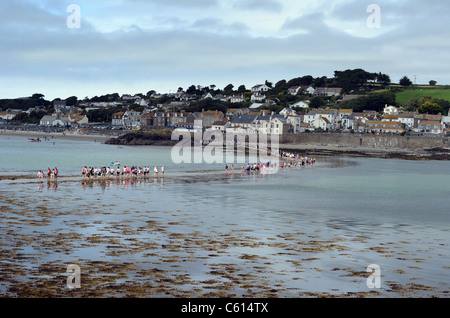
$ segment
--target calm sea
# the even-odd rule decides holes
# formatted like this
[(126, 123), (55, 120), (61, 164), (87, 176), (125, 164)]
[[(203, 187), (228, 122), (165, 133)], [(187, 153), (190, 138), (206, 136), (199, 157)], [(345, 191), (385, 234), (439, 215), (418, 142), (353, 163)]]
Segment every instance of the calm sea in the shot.
[[(278, 297), (303, 296), (306, 292), (336, 294), (376, 291), (386, 296), (398, 296), (399, 290), (408, 295), (431, 296), (447, 296), (450, 282), (450, 257), (448, 244), (450, 240), (450, 163), (437, 161), (414, 161), (350, 158), (318, 158), (315, 166), (285, 169), (273, 175), (243, 174), (237, 169), (233, 174), (225, 172), (223, 164), (174, 164), (171, 160), (171, 147), (126, 147), (89, 142), (55, 140), (35, 144), (19, 137), (0, 137), (0, 175), (28, 175), (34, 177), (37, 170), (57, 166), (62, 176), (79, 176), (82, 166), (102, 166), (114, 161), (132, 165), (166, 166), (166, 176), (157, 180), (130, 182), (109, 182), (83, 184), (81, 180), (38, 185), (37, 179), (30, 182), (0, 180), (0, 195), (11, 200), (2, 204), (2, 250), (20, 249), (21, 254), (33, 256), (32, 260), (18, 260), (1, 254), (0, 261), (3, 265), (18, 262), (22, 266), (32, 268), (44, 263), (59, 262), (64, 264), (99, 260), (124, 261), (139, 264), (141, 268), (161, 268), (169, 274), (186, 275), (190, 280), (182, 286), (183, 291), (196, 290), (194, 296), (205, 294), (201, 291), (212, 278), (223, 283), (231, 278), (214, 276), (218, 268), (234, 268), (230, 273), (251, 276), (251, 287), (238, 285), (227, 290), (232, 296), (245, 296), (251, 288), (255, 293), (271, 285)], [(49, 239), (37, 239), (50, 233), (77, 233), (87, 244), (83, 247), (70, 245), (67, 251), (46, 246)], [(96, 243), (91, 237), (112, 237), (125, 248), (132, 237), (141, 247), (151, 241), (155, 253), (150, 255), (148, 249), (140, 248), (133, 252), (113, 253), (104, 244)], [(34, 217), (34, 209), (44, 205), (51, 212), (43, 224), (14, 222), (16, 217)], [(381, 284), (372, 289), (367, 286), (367, 267), (371, 264), (377, 264), (381, 271)], [(135, 232), (151, 221), (161, 225), (158, 231)], [(6, 280), (0, 283), (0, 293), (8, 294), (13, 282)], [(174, 270), (165, 261), (176, 256), (180, 262)], [(19, 239), (31, 236), (37, 237), (28, 244), (19, 244)], [(176, 254), (164, 247), (175, 243), (180, 248)], [(202, 239), (203, 243), (193, 246), (187, 243)], [(28, 202), (24, 204), (15, 204), (11, 201)], [(129, 270), (128, 279), (135, 277)]]

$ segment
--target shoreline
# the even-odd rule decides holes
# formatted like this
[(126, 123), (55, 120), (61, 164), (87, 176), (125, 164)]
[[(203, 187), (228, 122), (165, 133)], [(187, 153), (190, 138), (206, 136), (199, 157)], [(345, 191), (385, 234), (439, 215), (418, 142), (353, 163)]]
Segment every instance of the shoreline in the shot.
[(63, 140), (89, 141), (102, 142), (102, 143), (111, 138), (113, 138), (116, 136), (109, 136), (94, 134), (85, 135), (74, 133), (66, 133), (54, 132), (50, 133), (33, 131), (18, 131), (4, 130), (0, 130), (0, 136), (12, 137), (14, 136), (18, 137), (31, 138), (37, 138), (44, 139), (45, 137), (50, 139)]
[[(280, 151), (291, 152), (301, 152), (302, 156), (347, 157), (372, 158), (389, 159), (416, 160), (436, 160), (445, 161), (450, 160), (450, 148), (408, 149), (392, 148), (388, 149), (357, 147), (341, 147), (329, 145), (324, 145), (320, 146), (311, 144), (284, 144), (280, 143), (279, 146)], [(0, 130), (0, 136), (12, 137), (12, 136), (28, 138), (39, 138), (44, 139), (45, 137), (58, 140), (90, 141), (108, 144), (105, 142), (112, 138), (116, 138), (121, 136), (92, 134), (62, 133), (59, 132), (51, 133), (32, 131), (22, 131)], [(172, 144), (165, 141), (155, 141), (148, 146), (173, 146)]]
[(321, 146), (318, 146), (306, 144), (302, 145), (280, 144), (279, 148), (282, 151), (301, 151), (306, 156), (348, 157), (369, 158), (391, 159), (414, 160), (434, 160), (445, 161), (450, 160), (450, 149), (442, 148), (418, 149), (403, 149), (395, 148), (385, 149), (375, 148), (353, 147)]

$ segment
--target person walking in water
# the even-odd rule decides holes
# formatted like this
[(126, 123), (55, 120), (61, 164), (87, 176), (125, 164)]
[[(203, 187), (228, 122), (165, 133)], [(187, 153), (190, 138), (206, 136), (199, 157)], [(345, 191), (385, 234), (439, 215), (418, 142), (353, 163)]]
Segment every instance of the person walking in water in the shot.
[(165, 171), (165, 167), (163, 165), (161, 168), (162, 175), (164, 175)]
[(154, 171), (154, 176), (158, 176), (158, 168), (159, 167), (155, 166)]

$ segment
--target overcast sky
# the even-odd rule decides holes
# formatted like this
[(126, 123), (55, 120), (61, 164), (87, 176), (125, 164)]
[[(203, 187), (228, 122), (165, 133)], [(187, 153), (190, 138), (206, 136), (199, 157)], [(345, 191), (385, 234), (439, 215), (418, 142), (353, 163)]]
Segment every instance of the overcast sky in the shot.
[[(450, 1), (442, 0), (342, 0), (336, 1), (310, 0), (43, 0), (1, 0), (0, 5), (0, 98), (16, 98), (42, 92), (47, 99), (66, 98), (74, 95), (81, 99), (109, 93), (145, 93), (152, 89), (162, 93), (177, 91), (178, 86), (186, 89), (192, 84), (206, 86), (213, 85), (222, 88), (230, 83), (237, 87), (243, 83), (247, 88), (267, 80), (273, 82), (307, 75), (332, 77), (335, 70), (362, 68), (370, 72), (381, 72), (389, 75), (394, 83), (406, 74), (412, 81), (417, 75), (417, 83), (427, 83), (432, 79), (441, 84), (449, 84), (450, 20)], [(81, 17), (80, 28), (69, 28), (67, 21), (75, 11), (66, 12), (70, 4), (79, 5)], [(367, 11), (370, 4), (377, 4), (381, 11), (379, 28), (371, 28), (377, 20), (369, 19), (376, 11)]]

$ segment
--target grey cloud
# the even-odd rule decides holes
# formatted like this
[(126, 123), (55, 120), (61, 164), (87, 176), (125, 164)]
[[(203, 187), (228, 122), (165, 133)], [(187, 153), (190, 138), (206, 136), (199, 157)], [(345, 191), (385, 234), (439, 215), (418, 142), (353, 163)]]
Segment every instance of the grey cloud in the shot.
[(309, 14), (292, 19), (286, 20), (282, 27), (282, 30), (298, 31), (302, 32), (306, 32), (308, 33), (313, 32), (317, 34), (325, 33), (329, 33), (330, 31), (329, 27), (325, 24), (324, 19), (325, 18), (323, 13), (312, 13), (314, 14)]
[(263, 0), (265, 1), (257, 0), (241, 0), (236, 2), (233, 6), (234, 9), (238, 10), (242, 9), (259, 11), (260, 10), (272, 12), (279, 12), (281, 11), (283, 7), (281, 3), (277, 1), (273, 0)]
[(192, 24), (192, 28), (206, 32), (228, 33), (243, 32), (247, 31), (248, 27), (245, 24), (236, 22), (229, 24), (225, 23), (222, 19), (212, 18), (207, 18), (203, 19), (199, 19)]
[[(218, 5), (218, 0), (131, 0), (128, 2), (133, 3), (143, 3), (152, 5), (165, 6), (188, 7), (214, 7)], [(127, 2), (129, 1), (124, 1)]]
[[(428, 18), (427, 31), (436, 30), (425, 34), (418, 29), (425, 24), (414, 20), (418, 15), (413, 8), (409, 8), (413, 17), (407, 18), (408, 13), (401, 13), (406, 26), (372, 39), (361, 39), (331, 28), (326, 24), (327, 14), (334, 14), (343, 19), (360, 19), (354, 15), (364, 7), (337, 6), (328, 13), (318, 12), (286, 20), (282, 28), (293, 35), (286, 38), (249, 36), (248, 28), (243, 22), (227, 23), (221, 17), (205, 18), (196, 17), (192, 22), (176, 16), (176, 12), (171, 16), (156, 16), (151, 18), (164, 24), (168, 28), (147, 29), (138, 24), (128, 26), (113, 32), (102, 33), (93, 28), (84, 19), (81, 30), (68, 30), (65, 25), (66, 13), (56, 14), (35, 6), (27, 7), (22, 2), (0, 3), (0, 16), (8, 22), (0, 25), (0, 65), (2, 69), (0, 81), (4, 82), (11, 78), (17, 79), (15, 83), (20, 86), (20, 78), (31, 79), (40, 85), (48, 80), (69, 91), (80, 85), (79, 91), (97, 88), (100, 95), (102, 86), (111, 91), (127, 91), (147, 83), (173, 83), (174, 89), (189, 84), (215, 84), (222, 87), (229, 83), (252, 85), (266, 79), (273, 81), (309, 74), (315, 76), (332, 75), (335, 70), (360, 67), (372, 72), (379, 71), (389, 74), (394, 81), (406, 74), (415, 73), (433, 77), (440, 83), (445, 83), (450, 70), (446, 62), (450, 43), (446, 23), (441, 17), (449, 13), (435, 14), (444, 7), (433, 1), (428, 9), (418, 2), (409, 1), (422, 9), (422, 16)], [(382, 4), (383, 10), (390, 11), (388, 7)], [(73, 92), (83, 97), (88, 94)], [(52, 83), (48, 90), (56, 89)], [(9, 15), (3, 12), (8, 7)]]

